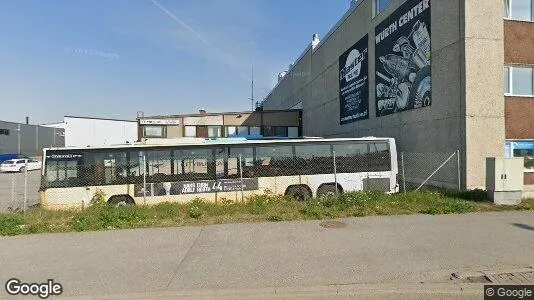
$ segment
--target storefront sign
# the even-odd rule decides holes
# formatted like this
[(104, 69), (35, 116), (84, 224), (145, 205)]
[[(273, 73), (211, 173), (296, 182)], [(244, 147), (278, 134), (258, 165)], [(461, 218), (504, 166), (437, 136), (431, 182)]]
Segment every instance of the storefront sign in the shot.
[[(147, 183), (146, 196), (160, 196), (173, 195), (196, 194), (222, 192), (229, 192), (257, 190), (258, 188), (258, 179), (253, 179), (247, 178), (242, 181), (238, 179), (209, 180), (176, 182), (152, 183)], [(143, 197), (143, 184), (135, 184), (134, 189), (136, 197)]]
[(534, 150), (534, 141), (519, 141), (515, 142), (512, 142), (512, 146), (514, 150)]
[(344, 124), (369, 118), (369, 101), (368, 97), (369, 93), (368, 76), (368, 36), (366, 35), (339, 57), (339, 85), (340, 89), (339, 93), (340, 101), (340, 124)]
[(431, 17), (430, 0), (409, 0), (400, 7), (375, 28), (375, 38), (376, 104), (376, 113), (377, 117), (431, 105), (432, 101), (431, 80)]
[(172, 119), (140, 119), (140, 124), (143, 125), (180, 125), (180, 120)]

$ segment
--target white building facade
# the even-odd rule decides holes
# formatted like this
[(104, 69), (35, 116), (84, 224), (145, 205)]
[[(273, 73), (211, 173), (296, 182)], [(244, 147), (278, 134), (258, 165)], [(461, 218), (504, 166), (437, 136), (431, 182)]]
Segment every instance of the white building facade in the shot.
[(63, 123), (48, 125), (51, 127), (60, 127), (65, 129), (65, 146), (82, 147), (90, 146), (95, 147), (118, 144), (133, 143), (137, 141), (137, 122), (134, 120), (126, 120), (99, 118), (71, 116), (65, 116)]

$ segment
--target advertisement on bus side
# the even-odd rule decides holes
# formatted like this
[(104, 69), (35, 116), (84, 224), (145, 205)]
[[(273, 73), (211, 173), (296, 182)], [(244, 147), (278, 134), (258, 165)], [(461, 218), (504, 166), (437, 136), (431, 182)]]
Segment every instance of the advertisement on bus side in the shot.
[[(173, 182), (151, 183), (146, 183), (146, 196), (162, 196), (175, 195), (198, 194), (206, 193), (225, 192), (249, 191), (258, 189), (258, 178), (244, 178), (242, 182), (240, 179), (209, 180), (193, 181)], [(143, 197), (143, 184), (135, 184), (134, 191), (136, 197)]]

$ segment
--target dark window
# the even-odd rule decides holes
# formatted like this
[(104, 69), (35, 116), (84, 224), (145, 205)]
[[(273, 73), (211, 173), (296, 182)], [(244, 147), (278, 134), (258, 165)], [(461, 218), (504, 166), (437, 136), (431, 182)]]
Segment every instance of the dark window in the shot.
[(171, 155), (171, 150), (153, 150), (146, 152), (146, 162), (148, 182), (167, 182), (172, 180), (171, 176), (173, 175), (173, 167)]
[(0, 129), (0, 135), (10, 135), (10, 133), (9, 129)]
[(127, 153), (119, 150), (110, 150), (106, 151), (89, 152), (85, 154), (84, 170), (80, 172), (80, 178), (83, 182), (92, 183), (92, 185), (124, 184), (128, 182), (128, 168)]
[(274, 145), (276, 146), (266, 146), (256, 147), (255, 176), (253, 177), (261, 177), (299, 175), (299, 166), (295, 162), (293, 155), (293, 146)]
[(523, 157), (524, 159), (524, 166), (526, 170), (533, 171), (534, 169), (534, 150), (530, 149), (514, 149), (513, 153), (513, 157)]
[(288, 128), (286, 127), (282, 127), (280, 126), (275, 128), (277, 129), (275, 130), (277, 138), (278, 137), (287, 137), (288, 135)]
[(385, 142), (375, 142), (373, 143), (369, 143), (369, 147), (368, 164), (369, 171), (375, 172), (382, 171), (391, 171), (391, 161), (389, 148), (389, 144)]
[(272, 126), (265, 126), (263, 136), (268, 137), (272, 137), (276, 135), (276, 127)]
[(329, 144), (309, 144), (305, 145), (296, 145), (295, 148), (296, 163), (300, 169), (300, 174), (304, 175), (319, 174), (329, 174), (333, 173), (333, 160), (332, 156), (331, 147)]
[(190, 181), (195, 180), (199, 180), (214, 179), (211, 175), (215, 170), (211, 171), (213, 164), (213, 153), (211, 148), (191, 148), (189, 149), (173, 150), (174, 159), (176, 160), (175, 164), (179, 164), (176, 174), (181, 174), (176, 177), (180, 180)]
[(333, 147), (334, 154), (336, 158), (336, 164), (337, 172), (340, 173), (369, 172), (368, 165), (367, 157), (368, 151), (368, 144), (363, 142), (355, 142), (353, 143), (334, 144)]
[(83, 155), (80, 153), (69, 153), (48, 151), (47, 154), (45, 166), (45, 174), (42, 181), (43, 187), (70, 187), (77, 186), (92, 185), (92, 182), (85, 181), (86, 178), (90, 178), (92, 175), (87, 172), (83, 167)]

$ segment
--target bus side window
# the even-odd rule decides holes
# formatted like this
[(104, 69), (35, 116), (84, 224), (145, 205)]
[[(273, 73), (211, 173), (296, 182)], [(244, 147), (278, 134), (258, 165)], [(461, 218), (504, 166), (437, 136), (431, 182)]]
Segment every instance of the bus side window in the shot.
[(368, 142), (353, 142), (355, 143), (334, 144), (333, 149), (335, 154), (336, 160), (336, 166), (337, 172), (341, 173), (364, 172), (368, 172), (368, 163), (367, 159), (368, 149)]
[(253, 152), (253, 148), (237, 147), (230, 147), (228, 157), (228, 169), (227, 174), (228, 178), (240, 178), (239, 160), (241, 159), (242, 166), (243, 170), (243, 177), (250, 178), (255, 177), (254, 166)]
[(266, 146), (256, 147), (256, 165), (258, 173), (258, 177), (286, 176), (298, 174), (298, 166), (295, 165), (295, 160), (293, 154), (293, 146), (277, 145), (272, 146)]
[(296, 145), (295, 147), (296, 163), (300, 170), (301, 175), (326, 174), (334, 173), (333, 166), (333, 161), (330, 144), (306, 144), (304, 145)]
[(382, 171), (387, 171), (391, 170), (391, 162), (389, 150), (389, 144), (384, 142), (373, 142), (368, 144), (370, 149), (368, 157), (368, 161), (369, 171), (373, 171), (375, 172)]

